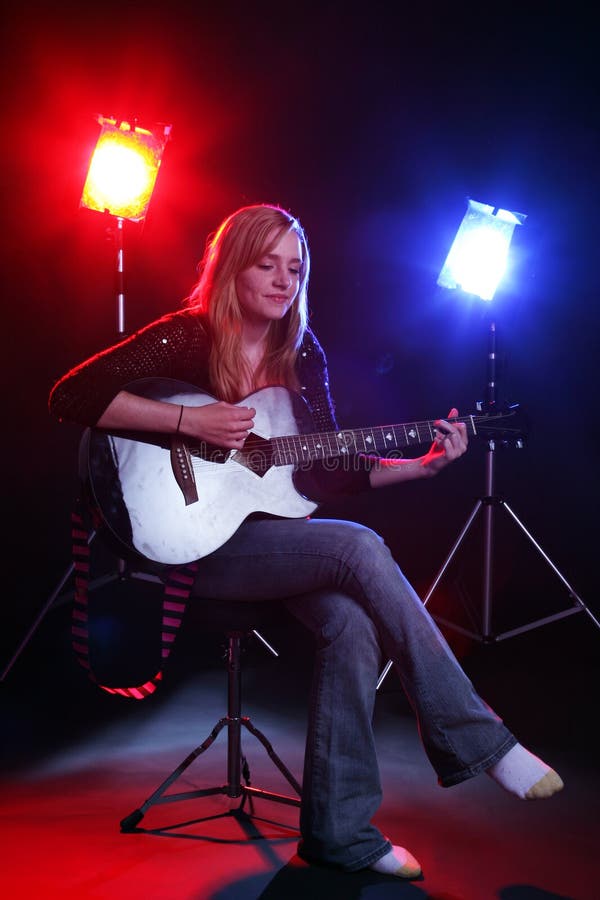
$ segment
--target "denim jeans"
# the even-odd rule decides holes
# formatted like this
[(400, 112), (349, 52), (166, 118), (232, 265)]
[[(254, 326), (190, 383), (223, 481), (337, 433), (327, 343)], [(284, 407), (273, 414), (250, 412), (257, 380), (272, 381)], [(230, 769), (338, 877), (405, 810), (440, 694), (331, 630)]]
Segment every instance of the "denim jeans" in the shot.
[(315, 634), (316, 649), (303, 778), (299, 854), (308, 860), (335, 864), (350, 872), (365, 867), (387, 853), (391, 845), (371, 821), (381, 802), (381, 787), (372, 725), (377, 681), (385, 660), (392, 660), (417, 721), (421, 741), (441, 785), (446, 788), (476, 775), (500, 760), (517, 740), (476, 692), (434, 622), (381, 539), (374, 531), (350, 521), (315, 519), (259, 519), (246, 521), (222, 547), (201, 561), (194, 594), (219, 600), (282, 600), (290, 612)]

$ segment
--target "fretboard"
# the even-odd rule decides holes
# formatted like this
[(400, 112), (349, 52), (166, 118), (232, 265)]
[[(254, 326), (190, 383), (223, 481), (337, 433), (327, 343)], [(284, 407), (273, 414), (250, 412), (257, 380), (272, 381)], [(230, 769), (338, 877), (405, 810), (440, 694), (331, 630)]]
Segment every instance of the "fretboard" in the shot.
[[(270, 442), (273, 448), (273, 464), (278, 465), (299, 464), (336, 457), (363, 454), (387, 455), (402, 448), (421, 445), (432, 442), (436, 436), (435, 420), (423, 421), (393, 425), (341, 430), (336, 432), (329, 432), (283, 436), (272, 438)], [(476, 435), (475, 416), (447, 420), (451, 422), (465, 422), (469, 435)]]

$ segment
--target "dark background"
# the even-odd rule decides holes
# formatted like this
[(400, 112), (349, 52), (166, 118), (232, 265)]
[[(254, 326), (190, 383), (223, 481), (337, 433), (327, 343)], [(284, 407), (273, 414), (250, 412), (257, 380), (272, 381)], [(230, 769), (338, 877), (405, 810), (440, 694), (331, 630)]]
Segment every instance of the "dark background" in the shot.
[[(600, 198), (596, 32), (580, 6), (518, 4), (477, 11), (459, 5), (353, 4), (196, 4), (193, 12), (172, 4), (7, 4), (2, 55), (4, 98), (2, 149), (4, 433), (5, 437), (3, 657), (8, 658), (70, 563), (69, 514), (77, 488), (76, 463), (80, 430), (49, 419), (46, 396), (65, 370), (116, 339), (115, 260), (104, 217), (78, 209), (87, 166), (98, 135), (97, 114), (173, 126), (146, 224), (125, 226), (126, 325), (129, 332), (178, 305), (191, 286), (206, 238), (226, 214), (246, 203), (277, 202), (301, 218), (312, 250), (311, 322), (328, 353), (339, 418), (348, 427), (444, 416), (453, 404), (466, 414), (484, 394), (489, 316), (498, 324), (498, 399), (520, 403), (529, 423), (526, 446), (501, 448), (496, 455), (497, 487), (584, 601), (598, 614), (596, 583), (598, 293), (597, 211)], [(427, 587), (483, 488), (485, 446), (475, 441), (469, 454), (437, 479), (354, 498), (322, 512), (358, 518), (382, 533), (420, 592)], [(510, 271), (490, 306), (436, 287), (436, 279), (470, 198), (527, 215), (513, 238)], [(569, 606), (568, 592), (518, 532), (497, 523), (495, 625), (498, 631)], [(478, 609), (482, 551), (470, 542), (440, 601), (459, 617), (465, 598)], [(47, 620), (17, 666), (37, 676), (44, 671), (38, 653), (45, 648), (53, 665), (62, 652)], [(557, 623), (554, 653), (578, 655), (572, 627)], [(582, 630), (596, 638), (592, 621), (580, 616)]]

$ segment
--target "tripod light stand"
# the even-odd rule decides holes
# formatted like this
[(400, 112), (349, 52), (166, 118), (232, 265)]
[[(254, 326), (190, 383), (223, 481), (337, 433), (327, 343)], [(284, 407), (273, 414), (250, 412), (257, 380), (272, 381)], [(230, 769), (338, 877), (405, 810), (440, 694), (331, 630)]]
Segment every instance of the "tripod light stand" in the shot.
[[(435, 620), (447, 627), (483, 643), (492, 643), (514, 636), (576, 613), (585, 612), (599, 629), (600, 623), (506, 501), (495, 493), (495, 460), (498, 443), (507, 443), (507, 435), (519, 447), (523, 443), (518, 431), (512, 435), (505, 430), (494, 437), (486, 437), (484, 492), (478, 499), (422, 601), (426, 607), (480, 513), (483, 518), (483, 568), (480, 631), (469, 630), (434, 613)], [(492, 618), (492, 589), (494, 538), (494, 515), (497, 510), (504, 510), (567, 589), (572, 602), (568, 609), (535, 620), (516, 628), (499, 633), (494, 633)], [(452, 289), (458, 288), (484, 300), (491, 300), (506, 268), (509, 246), (515, 226), (523, 223), (525, 216), (470, 200), (467, 210), (438, 280), (440, 286)], [(496, 351), (497, 324), (492, 318), (489, 325), (488, 341), (486, 396), (478, 411), (490, 416), (497, 410)], [(381, 686), (392, 664), (389, 660), (378, 678), (377, 689)]]
[[(117, 336), (125, 337), (124, 246), (124, 221), (143, 223), (146, 217), (166, 144), (170, 137), (171, 125), (159, 126), (153, 131), (138, 126), (136, 119), (132, 123), (98, 115), (96, 119), (101, 128), (90, 162), (80, 201), (80, 207), (99, 212), (114, 220), (114, 227), (109, 230), (114, 238), (116, 251), (116, 304)], [(63, 592), (75, 570), (73, 562), (63, 575), (0, 675), (0, 682), (4, 679), (33, 636), (48, 611), (64, 596)], [(117, 574), (109, 574), (96, 579), (90, 587), (97, 588), (125, 576), (126, 566), (124, 559), (118, 559)], [(129, 572), (130, 577), (153, 582), (159, 582), (158, 577), (142, 572)], [(90, 545), (96, 537), (96, 530), (91, 528), (87, 540)]]

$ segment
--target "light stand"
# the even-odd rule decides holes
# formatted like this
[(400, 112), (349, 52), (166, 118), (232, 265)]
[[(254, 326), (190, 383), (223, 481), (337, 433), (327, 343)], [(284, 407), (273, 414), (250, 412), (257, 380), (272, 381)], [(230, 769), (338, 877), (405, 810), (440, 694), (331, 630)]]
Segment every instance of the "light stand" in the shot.
[[(599, 629), (600, 622), (570, 584), (506, 501), (495, 493), (495, 459), (498, 441), (505, 443), (505, 435), (500, 435), (488, 438), (484, 469), (484, 492), (478, 499), (425, 596), (422, 604), (427, 605), (480, 513), (483, 517), (483, 572), (480, 631), (469, 630), (441, 616), (433, 614), (435, 620), (446, 627), (486, 644), (497, 642), (580, 612), (585, 612)], [(506, 512), (566, 588), (572, 601), (571, 606), (563, 611), (536, 619), (519, 627), (496, 634), (493, 629), (492, 588), (494, 540), (494, 516), (498, 508)], [(508, 249), (514, 227), (524, 221), (524, 216), (469, 200), (469, 206), (438, 280), (439, 285), (450, 288), (460, 288), (485, 300), (491, 300), (497, 285), (505, 269)], [(497, 327), (493, 318), (489, 324), (488, 341), (486, 398), (481, 410), (490, 415), (497, 411), (496, 348)], [(376, 684), (378, 690), (393, 664), (388, 660)], [(489, 259), (488, 250), (503, 252), (503, 257)], [(513, 439), (518, 447), (522, 446), (522, 439), (518, 436)], [(468, 269), (471, 259), (476, 263), (475, 269)]]
[(124, 281), (124, 219), (121, 217), (117, 217), (116, 224), (116, 229), (114, 233), (116, 252), (116, 300), (117, 322), (117, 331), (118, 335), (125, 335), (125, 304)]
[[(483, 569), (481, 619), (481, 632), (475, 632), (464, 628), (438, 615), (434, 615), (436, 621), (465, 635), (485, 643), (490, 643), (505, 639), (579, 612), (585, 612), (600, 629), (600, 623), (506, 501), (495, 493), (495, 460), (499, 438), (488, 438), (484, 469), (484, 492), (478, 500), (424, 598), (423, 603), (427, 605), (455, 555), (469, 532), (480, 512), (483, 517)], [(492, 625), (492, 590), (494, 531), (494, 516), (497, 509), (505, 510), (567, 589), (573, 602), (568, 609), (536, 620), (516, 628), (495, 634)], [(487, 385), (486, 413), (490, 414), (496, 409), (496, 378), (495, 373), (496, 351), (496, 323), (491, 321), (489, 331), (488, 374)], [(521, 438), (516, 437), (516, 445), (521, 446)]]
[[(90, 162), (80, 201), (80, 208), (87, 208), (115, 219), (115, 225), (111, 232), (114, 237), (116, 252), (116, 329), (119, 337), (125, 337), (124, 244), (124, 224), (126, 220), (144, 224), (161, 163), (164, 150), (171, 133), (171, 125), (158, 126), (153, 131), (140, 127), (135, 119), (132, 123), (98, 115), (96, 119), (101, 128)], [(73, 597), (74, 592), (62, 593), (75, 571), (75, 563), (70, 564), (0, 675), (0, 681), (3, 681), (37, 630), (48, 611), (60, 602)], [(117, 572), (101, 576), (90, 583), (89, 589), (96, 589), (116, 580), (123, 580), (126, 576), (160, 584), (160, 579), (150, 573), (129, 569), (124, 559), (118, 558)], [(98, 534), (92, 527), (87, 537), (87, 542), (90, 546)]]

